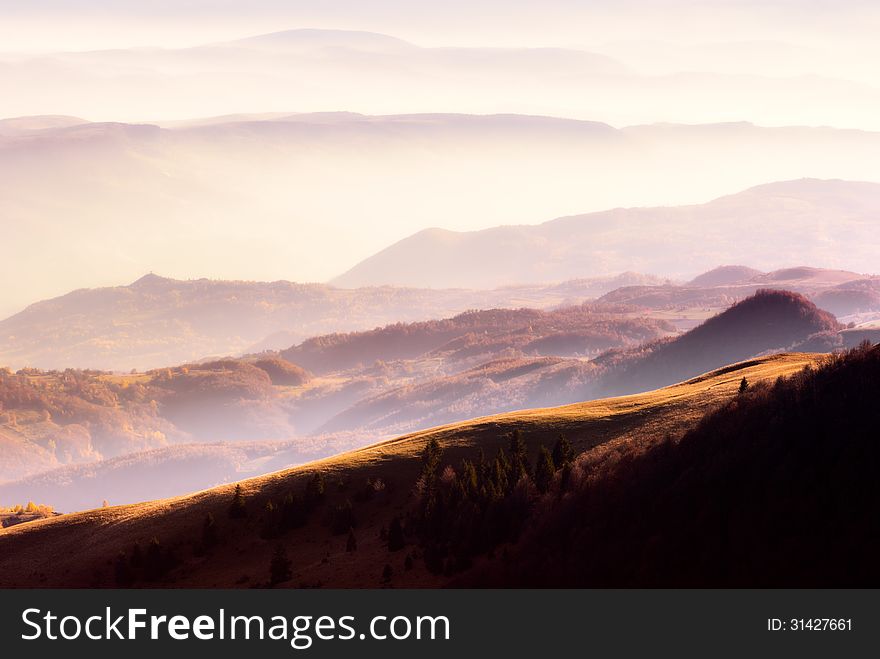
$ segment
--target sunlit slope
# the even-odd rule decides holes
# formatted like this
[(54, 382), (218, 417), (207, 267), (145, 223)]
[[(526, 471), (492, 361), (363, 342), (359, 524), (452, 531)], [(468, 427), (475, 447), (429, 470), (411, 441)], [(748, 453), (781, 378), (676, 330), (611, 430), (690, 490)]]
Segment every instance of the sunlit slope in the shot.
[[(744, 362), (654, 392), (545, 409), (526, 410), (472, 420), (415, 433), (331, 458), (242, 482), (248, 513), (246, 520), (228, 519), (233, 484), (182, 497), (132, 505), (93, 510), (26, 524), (0, 531), (0, 587), (115, 586), (114, 564), (121, 551), (130, 553), (136, 541), (143, 549), (153, 537), (176, 556), (176, 567), (156, 582), (135, 584), (180, 587), (246, 587), (265, 584), (271, 553), (279, 543), (285, 546), (293, 564), (293, 578), (284, 586), (320, 586), (379, 587), (385, 564), (393, 565), (395, 587), (440, 584), (444, 577), (430, 575), (417, 557), (410, 570), (403, 564), (412, 547), (390, 554), (380, 536), (380, 530), (412, 504), (412, 487), (420, 470), (419, 456), (427, 441), (435, 437), (444, 449), (443, 463), (457, 464), (462, 457), (474, 457), (479, 446), (489, 455), (507, 443), (510, 430), (520, 429), (533, 455), (539, 445), (552, 442), (562, 431), (580, 452), (605, 442), (648, 441), (685, 430), (708, 409), (734, 395), (743, 377), (753, 382), (789, 375), (823, 358), (815, 354), (783, 354)], [(306, 525), (269, 541), (261, 537), (260, 526), (266, 500), (280, 501), (287, 491), (302, 492), (306, 481), (316, 470), (324, 473), (327, 494)], [(346, 553), (346, 536), (331, 534), (330, 511), (347, 499), (353, 502), (358, 549)], [(207, 513), (215, 515), (220, 544), (203, 557), (196, 550)], [(357, 495), (367, 481), (379, 478), (386, 484), (382, 491), (364, 502)]]

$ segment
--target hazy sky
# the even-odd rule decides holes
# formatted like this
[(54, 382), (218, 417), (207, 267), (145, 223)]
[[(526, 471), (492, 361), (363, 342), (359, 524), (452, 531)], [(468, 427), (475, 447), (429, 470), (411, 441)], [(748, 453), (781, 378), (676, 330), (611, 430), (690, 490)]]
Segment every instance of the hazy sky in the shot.
[[(93, 120), (153, 121), (242, 112), (346, 110), (370, 113), (424, 112), (531, 113), (603, 121), (616, 126), (657, 121), (693, 123), (746, 120), (767, 125), (797, 124), (880, 129), (880, 45), (880, 3), (854, 0), (699, 0), (452, 0), (438, 1), (167, 0), (0, 0), (0, 87), (16, 92), (0, 95), (0, 117), (40, 114), (72, 114)], [(220, 91), (223, 75), (242, 67), (197, 53), (188, 63), (171, 62), (168, 52), (130, 49), (184, 49), (266, 33), (305, 28), (370, 31), (390, 35), (422, 47), (421, 58), (409, 63), (404, 57), (326, 63), (318, 54), (247, 71), (252, 81), (244, 91), (235, 79)], [(481, 63), (477, 48), (567, 48), (607, 57), (621, 68), (620, 76), (588, 81), (570, 67), (558, 72), (569, 84), (567, 91), (526, 89), (520, 99), (479, 82), (477, 98), (466, 80), (471, 61)], [(410, 91), (406, 73), (426, 83), (436, 71), (424, 68), (426, 47), (436, 58), (454, 48), (470, 48), (470, 60), (442, 74), (462, 79), (458, 89), (441, 85), (435, 94)], [(531, 71), (516, 59), (493, 70), (499, 83)], [(640, 98), (629, 93), (638, 88), (653, 90), (654, 97)], [(336, 91), (329, 93), (313, 80), (323, 80)], [(552, 65), (540, 73), (553, 78)], [(312, 79), (302, 72), (313, 64)], [(91, 53), (107, 49), (126, 49), (118, 52)], [(296, 78), (279, 73), (295, 69)], [(131, 92), (141, 88), (146, 99)], [(590, 99), (591, 88), (602, 96)]]
[[(0, 118), (30, 115), (72, 115), (95, 121), (155, 122), (238, 113), (348, 111), (376, 114), (445, 112), (549, 115), (604, 122), (616, 127), (663, 122), (694, 124), (748, 121), (767, 126), (808, 125), (880, 131), (880, 2), (851, 0), (541, 0), (332, 0), (0, 0)], [(189, 144), (166, 162), (142, 145), (131, 162), (151, 167), (168, 191), (144, 202), (119, 196), (135, 179), (147, 191), (147, 180), (114, 170), (82, 174), (89, 191), (52, 189), (36, 173), (12, 191), (0, 179), (0, 205), (32, 223), (25, 227), (3, 227), (9, 269), (28, 269), (32, 254), (14, 236), (37, 236), (58, 222), (110, 222), (114, 231), (96, 230), (88, 249), (113, 255), (129, 266), (96, 265), (58, 278), (46, 271), (42, 286), (0, 302), (0, 315), (32, 299), (76, 287), (124, 282), (147, 270), (189, 277), (326, 279), (388, 244), (428, 226), (468, 229), (503, 223), (544, 221), (558, 215), (621, 205), (699, 202), (758, 183), (756, 167), (746, 159), (734, 167), (692, 165), (677, 174), (648, 144), (634, 161), (620, 160), (613, 185), (587, 187), (580, 181), (580, 154), (564, 167), (552, 159), (541, 180), (518, 164), (502, 178), (495, 163), (458, 180), (459, 162), (414, 144), (407, 146), (426, 156), (421, 186), (380, 178), (353, 195), (365, 179), (352, 160), (310, 170), (306, 195), (286, 193), (298, 171), (280, 168), (260, 177), (238, 171), (238, 153), (216, 154), (232, 184), (220, 190), (237, 198), (219, 210), (266, 207), (246, 221), (254, 234), (296, 245), (287, 262), (256, 257), (249, 262), (207, 257), (235, 252), (240, 240), (228, 216), (224, 231), (200, 230), (202, 256), (189, 272), (174, 250), (151, 254), (113, 240), (127, 241), (126, 202), (145, 227), (152, 222), (143, 209), (173, 204), (182, 218), (198, 218), (207, 227), (219, 195), (199, 199), (200, 184), (217, 186), (218, 174), (207, 180), (215, 161), (205, 155), (198, 170), (179, 166), (192, 155)], [(838, 167), (817, 149), (793, 161), (771, 144), (761, 151), (761, 171), (791, 178), (803, 176), (846, 177), (873, 171), (861, 161)], [(359, 30), (391, 35), (406, 42), (310, 42), (309, 38), (208, 48), (199, 46), (304, 28), (327, 30)], [(529, 181), (529, 203), (499, 193), (495, 181)], [(321, 230), (349, 242), (332, 254), (318, 247)], [(530, 154), (517, 147), (515, 159), (503, 154), (500, 163), (540, 162), (537, 147)], [(17, 173), (31, 156), (20, 149), (0, 164)], [(272, 233), (280, 218), (287, 218), (287, 236)], [(637, 170), (641, 183), (631, 187), (629, 172)], [(338, 180), (351, 180), (348, 192), (338, 190)], [(358, 230), (345, 224), (358, 213)], [(445, 196), (440, 204), (432, 202), (439, 188)], [(63, 140), (52, 149), (76, 148)], [(125, 155), (123, 136), (113, 143)], [(399, 175), (416, 176), (405, 164)], [(58, 175), (59, 187), (74, 179)]]
[(876, 40), (879, 4), (870, 0), (547, 0), (335, 0), (149, 0), (1, 0), (0, 42), (4, 49), (83, 49), (145, 45), (188, 46), (207, 40), (232, 38), (246, 34), (300, 27), (368, 30), (391, 33), (429, 45), (590, 46), (597, 40), (636, 39), (684, 41), (790, 40), (852, 46), (854, 42)]

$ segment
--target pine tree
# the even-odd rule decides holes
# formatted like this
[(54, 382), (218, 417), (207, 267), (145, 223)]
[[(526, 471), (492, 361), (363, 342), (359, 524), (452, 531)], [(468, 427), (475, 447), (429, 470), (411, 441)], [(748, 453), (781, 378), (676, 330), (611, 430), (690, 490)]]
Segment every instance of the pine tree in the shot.
[(280, 515), (279, 510), (275, 505), (271, 499), (268, 499), (264, 507), (264, 514), (261, 531), (261, 537), (268, 539), (277, 537), (281, 533)]
[(140, 544), (136, 541), (133, 546), (131, 558), (130, 563), (133, 568), (137, 568), (141, 566), (143, 562), (143, 553)]
[(422, 525), (426, 529), (431, 528), (437, 524), (437, 510), (440, 503), (440, 497), (438, 491), (439, 469), (442, 457), (442, 450), (436, 438), (432, 438), (426, 445), (422, 453), (422, 468), (420, 477), (418, 482), (421, 490), (420, 511)]
[(353, 528), (350, 528), (348, 537), (346, 545), (346, 552), (353, 552), (357, 550), (357, 541), (354, 532)]
[(208, 550), (216, 545), (218, 541), (217, 530), (215, 520), (213, 514), (208, 512), (203, 523), (202, 534), (202, 547), (204, 550)]
[(560, 434), (553, 448), (552, 457), (555, 468), (560, 469), (572, 462), (574, 455), (574, 451), (572, 445), (563, 434)]
[(338, 505), (335, 509), (331, 525), (331, 530), (333, 534), (338, 535), (345, 533), (350, 529), (357, 526), (351, 502), (347, 500), (342, 504)]
[(283, 545), (279, 544), (276, 548), (270, 562), (270, 584), (274, 586), (280, 583), (290, 580), (292, 577), (292, 564)]
[(468, 459), (463, 459), (461, 466), (461, 473), (458, 480), (461, 484), (463, 492), (464, 498), (471, 500), (476, 499), (479, 487), (478, 470)]
[(431, 438), (422, 453), (422, 477), (425, 482), (426, 487), (431, 487), (435, 484), (439, 471), (440, 464), (442, 457), (442, 450), (436, 438)]
[(499, 449), (492, 466), (492, 470), (488, 480), (491, 487), (490, 496), (493, 498), (499, 498), (506, 495), (510, 486), (508, 473), (511, 471), (511, 466), (502, 447)]
[(228, 516), (231, 518), (245, 518), (247, 515), (244, 498), (241, 485), (237, 483), (234, 493), (233, 498), (228, 511)]
[(391, 522), (388, 531), (388, 549), (392, 552), (402, 549), (405, 545), (405, 540), (402, 525), (399, 516), (395, 516)]
[(564, 465), (561, 470), (560, 483), (560, 493), (564, 492), (568, 490), (571, 484), (573, 470), (572, 463), (569, 462)]
[(744, 394), (747, 390), (749, 386), (748, 380), (744, 377), (743, 377), (740, 383), (739, 387), (738, 392), (740, 395)]
[(306, 486), (305, 497), (306, 506), (311, 510), (323, 499), (325, 492), (325, 482), (322, 472), (315, 472), (308, 481)]
[(116, 584), (118, 588), (127, 588), (131, 586), (134, 580), (134, 574), (130, 566), (124, 551), (122, 551), (118, 554), (114, 569)]
[(282, 503), (280, 515), (281, 530), (283, 531), (303, 526), (307, 520), (307, 511), (305, 506), (295, 494), (288, 492)]
[(534, 478), (535, 486), (542, 495), (550, 489), (555, 472), (554, 460), (549, 450), (544, 445), (539, 449), (539, 454), (535, 468)]
[(508, 478), (510, 487), (512, 487), (521, 479), (528, 476), (529, 470), (528, 465), (527, 448), (521, 431), (517, 429), (512, 433), (510, 443), (510, 465)]
[(153, 537), (148, 546), (144, 560), (144, 574), (146, 579), (150, 581), (156, 580), (163, 576), (167, 569), (166, 561), (159, 541), (157, 537)]

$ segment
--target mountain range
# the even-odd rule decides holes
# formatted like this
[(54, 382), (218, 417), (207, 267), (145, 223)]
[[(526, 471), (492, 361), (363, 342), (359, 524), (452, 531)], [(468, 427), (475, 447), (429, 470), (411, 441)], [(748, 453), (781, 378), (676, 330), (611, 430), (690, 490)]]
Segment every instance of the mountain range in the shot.
[[(533, 284), (492, 289), (414, 288), (375, 286), (352, 289), (322, 284), (196, 280), (180, 281), (149, 274), (127, 286), (79, 290), (54, 299), (37, 302), (0, 323), (0, 364), (17, 369), (26, 366), (48, 369), (88, 368), (119, 371), (144, 370), (210, 358), (289, 349), (307, 339), (319, 339), (328, 333), (360, 332), (394, 323), (418, 322), (447, 317), (472, 309), (526, 308), (548, 310), (595, 300), (619, 313), (621, 305), (631, 307), (630, 315), (655, 316), (682, 330), (690, 329), (712, 312), (717, 312), (765, 287), (800, 292), (848, 323), (862, 324), (880, 315), (880, 279), (876, 276), (804, 266), (764, 272), (742, 266), (727, 266), (709, 271), (687, 283), (678, 283), (659, 277), (628, 272), (616, 276), (578, 279), (555, 284)], [(288, 355), (297, 364), (302, 358), (311, 369), (326, 369), (321, 352), (303, 355), (319, 346), (315, 341)], [(329, 356), (335, 369), (341, 366), (337, 356)], [(384, 359), (393, 353), (379, 353), (369, 359)], [(507, 259), (499, 259), (499, 268), (508, 269)], [(329, 341), (341, 350), (337, 336)], [(367, 358), (357, 355), (354, 364)], [(358, 353), (351, 345), (343, 349)]]
[[(563, 432), (569, 439), (575, 454), (637, 444), (646, 447), (692, 429), (704, 415), (735, 396), (743, 377), (757, 386), (820, 363), (821, 356), (780, 355), (728, 368), (701, 379), (644, 395), (584, 403), (559, 408), (510, 413), (438, 428), (240, 483), (238, 491), (231, 484), (179, 498), (95, 510), (22, 524), (0, 531), (0, 586), (127, 586), (133, 583), (182, 587), (243, 587), (268, 584), (270, 557), (281, 542), (296, 568), (282, 582), (301, 587), (374, 587), (382, 584), (384, 564), (392, 564), (390, 582), (397, 587), (435, 586), (472, 575), (466, 562), (444, 568), (445, 556), (440, 556), (440, 566), (420, 540), (416, 528), (404, 529), (403, 542), (389, 544), (389, 530), (413, 504), (413, 485), (419, 478), (426, 449), (434, 439), (450, 480), (464, 458), (475, 461), (481, 449), (488, 457), (507, 445), (512, 432), (518, 432), (530, 460), (540, 446), (551, 443)], [(291, 513), (290, 521), (276, 527), (267, 501), (281, 502)], [(142, 561), (147, 550), (154, 555), (155, 566), (144, 568)], [(480, 557), (477, 566), (500, 559), (498, 553)], [(209, 514), (215, 530), (207, 535), (203, 530)]]
[[(173, 495), (234, 480), (343, 451), (404, 432), (501, 412), (640, 392), (697, 376), (723, 365), (781, 350), (828, 351), (880, 339), (880, 330), (843, 330), (834, 318), (797, 293), (762, 290), (685, 333), (676, 335), (670, 322), (636, 315), (627, 307), (584, 305), (550, 312), (526, 309), (471, 312), (440, 321), (390, 325), (376, 330), (314, 337), (275, 356), (269, 353), (244, 360), (227, 359), (122, 375), (75, 371), (0, 373), (0, 450), (4, 457), (0, 469), (0, 500), (19, 501), (34, 499), (57, 507), (88, 508), (107, 498), (118, 504), (143, 500), (158, 469), (175, 477), (163, 480), (163, 494)], [(312, 374), (284, 358), (296, 360), (314, 370)]]
[(591, 360), (572, 358), (560, 349), (548, 351), (551, 356), (541, 356), (533, 350), (504, 358), (485, 361), (472, 368), (404, 384), (363, 398), (328, 421), (320, 430), (329, 433), (350, 430), (395, 432), (400, 433), (498, 412), (565, 404), (611, 396), (639, 393), (689, 379), (731, 363), (738, 363), (759, 355), (787, 350), (801, 350), (803, 344), (820, 336), (828, 336), (826, 351), (843, 346), (837, 335), (842, 328), (832, 315), (819, 309), (801, 295), (784, 291), (762, 290), (712, 317), (688, 332), (646, 341), (637, 346), (609, 349)]
[(406, 238), (362, 262), (333, 281), (340, 286), (357, 286), (385, 284), (443, 287), (469, 285), (479, 287), (497, 286), (501, 283), (562, 280), (580, 276), (631, 269), (680, 277), (696, 270), (707, 270), (735, 255), (764, 270), (806, 261), (832, 268), (846, 264), (870, 272), (877, 268), (878, 230), (876, 217), (880, 214), (880, 184), (805, 179), (763, 185), (700, 205), (668, 208), (619, 209), (556, 219), (539, 225), (498, 227), (466, 233), (432, 228)]
[[(557, 217), (630, 205), (656, 210), (611, 212), (595, 219), (610, 222), (605, 235), (618, 245), (631, 239), (637, 247), (645, 234), (633, 216), (649, 221), (669, 214), (679, 230), (693, 231), (701, 208), (676, 211), (654, 207), (700, 203), (763, 183), (805, 177), (859, 181), (880, 180), (875, 153), (880, 146), (878, 133), (821, 128), (762, 127), (744, 123), (704, 125), (646, 125), (619, 129), (603, 123), (536, 116), (435, 114), (374, 116), (346, 113), (291, 114), (232, 117), (176, 125), (97, 123), (54, 117), (9, 121), (0, 140), (1, 215), (8, 220), (7, 254), (0, 264), (0, 276), (9, 279), (28, 271), (28, 277), (4, 298), (0, 314), (9, 315), (37, 299), (57, 296), (72, 288), (110, 286), (152, 271), (183, 279), (195, 272), (213, 279), (327, 281), (402, 238), (427, 227), (444, 227), (419, 237), (432, 246), (461, 239), (457, 232), (514, 225), (488, 234), (510, 242), (512, 263), (526, 237), (555, 247), (553, 232), (567, 232), (578, 220), (557, 222), (539, 229), (517, 227)], [(776, 194), (755, 192), (712, 205), (713, 219), (720, 221), (736, 211), (762, 228), (770, 221), (807, 221), (802, 235), (798, 226), (779, 225), (796, 244), (810, 246), (823, 239), (840, 240), (839, 232), (823, 233), (814, 213), (845, 213), (828, 220), (862, 231), (857, 215), (863, 208), (848, 208), (834, 195), (844, 193), (846, 185), (807, 181)], [(781, 257), (774, 259), (760, 243), (745, 246), (739, 239), (736, 250), (717, 247), (708, 261), (705, 244), (697, 244), (696, 263), (676, 262), (670, 271), (650, 271), (657, 276), (690, 278), (721, 263), (746, 263), (768, 270), (800, 263), (872, 271), (873, 262), (842, 263), (823, 253), (796, 254), (782, 243)], [(646, 259), (642, 252), (627, 266), (613, 248), (607, 255), (594, 250), (574, 268), (565, 252), (552, 254), (540, 269), (530, 265), (508, 282), (481, 272), (472, 252), (460, 255), (464, 266), (495, 285), (589, 277), (633, 270)], [(851, 183), (858, 204), (873, 204), (865, 190)], [(504, 253), (506, 242), (489, 242), (493, 254)], [(672, 232), (669, 242), (688, 244), (687, 237)], [(34, 268), (27, 255), (41, 253), (40, 268)], [(411, 274), (413, 281), (429, 280), (416, 267)]]
[(457, 314), (470, 309), (513, 308), (548, 308), (579, 303), (599, 297), (622, 286), (663, 284), (665, 279), (634, 273), (612, 276), (489, 290), (380, 287), (348, 289), (322, 284), (299, 284), (287, 281), (263, 282), (170, 279), (149, 273), (130, 285), (78, 290), (53, 299), (38, 302), (0, 322), (0, 365), (19, 368), (25, 366), (53, 369), (86, 368), (126, 371), (136, 368), (143, 370), (211, 357), (283, 349), (309, 338), (328, 333), (370, 329), (391, 323), (419, 321)]
[[(354, 108), (371, 113), (436, 111), (436, 97), (452, 112), (491, 113), (501, 106), (517, 113), (558, 114), (563, 107), (570, 116), (616, 122), (625, 117), (630, 123), (652, 121), (717, 122), (747, 116), (763, 123), (778, 124), (793, 117), (812, 125), (871, 125), (871, 114), (880, 101), (872, 76), (852, 76), (861, 67), (849, 65), (846, 76), (828, 62), (840, 55), (837, 48), (828, 53), (767, 42), (704, 44), (681, 47), (643, 43), (594, 44), (593, 48), (540, 47), (540, 40), (532, 47), (476, 47), (457, 44), (426, 47), (382, 33), (326, 29), (292, 29), (181, 48), (121, 48), (75, 52), (21, 53), (7, 52), (0, 56), (0, 85), (20, 90), (6, 105), (12, 113), (31, 114), (48, 104), (62, 114), (143, 119), (144, 108), (150, 108), (162, 118), (203, 116), (210, 112), (243, 113), (258, 107), (274, 111), (292, 108), (312, 111), (330, 108)], [(756, 48), (767, 54), (762, 67), (754, 64)]]

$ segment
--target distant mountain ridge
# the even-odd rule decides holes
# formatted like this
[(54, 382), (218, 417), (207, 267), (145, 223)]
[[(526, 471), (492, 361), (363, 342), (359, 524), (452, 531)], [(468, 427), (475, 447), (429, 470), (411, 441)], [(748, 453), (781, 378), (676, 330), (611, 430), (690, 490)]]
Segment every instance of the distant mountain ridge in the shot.
[[(467, 370), (389, 389), (364, 398), (337, 415), (322, 427), (322, 432), (356, 431), (383, 428), (397, 433), (497, 412), (565, 404), (577, 401), (639, 393), (693, 378), (728, 364), (744, 361), (760, 355), (794, 349), (817, 336), (835, 337), (842, 328), (832, 315), (818, 308), (804, 296), (788, 291), (764, 290), (735, 304), (684, 334), (647, 342), (637, 347), (612, 349), (589, 361), (542, 356), (534, 350), (514, 358), (496, 359)], [(296, 359), (296, 351), (287, 355)]]
[[(505, 411), (555, 405), (638, 392), (682, 380), (699, 379), (710, 369), (777, 351), (823, 352), (878, 339), (879, 329), (841, 330), (836, 320), (801, 295), (784, 291), (763, 291), (737, 303), (688, 332), (672, 337), (672, 325), (648, 309), (635, 316), (628, 305), (589, 304), (546, 311), (531, 309), (476, 311), (437, 321), (392, 324), (375, 330), (317, 336), (280, 353), (315, 373), (272, 355), (194, 363), (142, 373), (44, 372), (28, 369), (16, 374), (0, 369), (0, 480), (16, 481), (0, 486), (0, 495), (24, 500), (38, 496), (45, 504), (90, 507), (108, 496), (120, 503), (143, 499), (157, 468), (177, 475), (162, 493), (176, 494), (351, 448), (402, 432)], [(148, 289), (164, 286), (162, 278), (150, 276), (136, 283)], [(824, 271), (799, 268), (786, 274), (822, 276)], [(233, 443), (179, 446), (180, 442), (216, 442), (222, 440)], [(721, 289), (670, 288), (704, 294)]]
[(574, 280), (560, 284), (501, 288), (488, 291), (453, 289), (439, 290), (381, 287), (350, 290), (324, 284), (300, 284), (286, 281), (268, 282), (223, 281), (205, 279), (182, 281), (149, 274), (126, 286), (78, 290), (56, 298), (35, 303), (19, 313), (0, 322), (0, 366), (59, 368), (71, 367), (122, 370), (153, 368), (209, 357), (287, 348), (307, 338), (329, 333), (369, 329), (390, 323), (419, 321), (458, 314), (471, 309), (535, 307), (546, 308), (590, 300), (623, 285), (664, 283), (661, 278), (629, 272), (617, 276)]
[[(8, 315), (31, 301), (60, 294), (59, 281), (76, 288), (130, 281), (149, 269), (181, 278), (199, 274), (214, 278), (325, 281), (407, 235), (425, 227), (464, 228), (522, 224), (472, 250), (451, 244), (446, 251), (465, 267), (445, 268), (447, 278), (461, 270), (458, 285), (470, 288), (590, 277), (634, 270), (685, 279), (723, 263), (740, 262), (766, 270), (797, 263), (872, 271), (855, 239), (871, 230), (869, 209), (858, 210), (858, 189), (841, 185), (833, 205), (797, 201), (807, 193), (784, 191), (770, 212), (756, 214), (756, 201), (740, 197), (740, 206), (724, 213), (723, 222), (749, 229), (749, 217), (758, 228), (778, 227), (779, 255), (771, 264), (752, 259), (752, 251), (767, 252), (766, 242), (749, 244), (745, 230), (729, 249), (699, 245), (694, 265), (669, 257), (661, 271), (644, 267), (654, 263), (643, 222), (600, 223), (596, 241), (572, 240), (566, 248), (564, 235), (536, 236), (532, 222), (629, 205), (651, 210), (647, 220), (669, 225), (662, 206), (706, 201), (753, 185), (810, 175), (827, 179), (880, 180), (880, 133), (814, 128), (769, 128), (750, 124), (611, 126), (602, 122), (533, 115), (428, 113), (395, 115), (288, 111), (144, 124), (63, 122), (53, 129), (36, 117), (38, 128), (0, 136), (0, 177), (4, 182), (0, 214), (16, 227), (0, 266), (0, 279), (10, 279), (29, 268), (28, 254), (42, 254), (42, 265), (0, 300), (0, 315)], [(828, 262), (828, 250), (800, 252), (804, 216), (830, 218), (824, 232), (836, 243), (848, 244), (848, 225), (855, 226), (851, 263)], [(703, 222), (700, 216), (683, 227), (669, 226), (670, 253)], [(433, 280), (431, 259), (410, 263), (411, 279)], [(495, 264), (497, 258), (522, 261), (520, 268)], [(557, 230), (571, 233), (565, 222), (556, 222)], [(543, 261), (535, 267), (536, 253), (544, 251)], [(258, 263), (244, 255), (260, 252)]]
[[(732, 372), (711, 373), (706, 382), (688, 383), (648, 395), (583, 403), (567, 407), (502, 414), (427, 430), (240, 483), (249, 518), (231, 520), (227, 514), (235, 487), (229, 484), (189, 496), (126, 507), (112, 506), (0, 530), (0, 587), (33, 586), (33, 574), (41, 575), (40, 587), (118, 585), (112, 566), (122, 552), (130, 552), (137, 542), (143, 547), (155, 536), (163, 547), (180, 548), (181, 567), (151, 583), (155, 588), (170, 584), (179, 587), (245, 587), (262, 584), (271, 553), (280, 540), (260, 532), (268, 500), (283, 501), (289, 492), (300, 498), (308, 478), (319, 472), (327, 484), (320, 509), (302, 526), (282, 535), (297, 571), (293, 585), (322, 585), (326, 587), (377, 586), (382, 578), (377, 567), (394, 560), (394, 586), (443, 585), (449, 578), (426, 571), (421, 557), (411, 562), (411, 569), (403, 569), (405, 551), (390, 554), (379, 529), (413, 503), (411, 484), (418, 480), (424, 446), (435, 437), (444, 449), (443, 464), (460, 465), (462, 457), (476, 460), (480, 448), (490, 455), (509, 444), (509, 433), (521, 430), (530, 456), (564, 432), (578, 452), (621, 440), (655, 441), (690, 428), (705, 412), (734, 397), (739, 379), (746, 376), (755, 383), (794, 373), (821, 360), (816, 355), (780, 355), (733, 367)], [(334, 535), (326, 520), (347, 501), (357, 518), (357, 552), (345, 552), (345, 535)], [(197, 556), (203, 522), (209, 512), (216, 519), (221, 541), (207, 558)], [(371, 485), (378, 481), (392, 485), (377, 492)], [(93, 552), (79, 552), (85, 542), (98, 549)]]
[[(464, 285), (484, 287), (505, 283), (559, 280), (622, 269), (660, 273), (674, 277), (715, 267), (720, 259), (733, 254), (747, 254), (751, 264), (769, 271), (798, 261), (833, 267), (845, 256), (849, 265), (867, 270), (878, 266), (875, 256), (880, 247), (880, 183), (803, 179), (762, 185), (695, 206), (619, 209), (555, 219), (539, 225), (503, 226), (473, 232), (457, 232), (434, 228), (421, 231), (373, 255), (333, 280), (335, 284), (346, 286), (387, 284), (443, 287)], [(758, 270), (715, 272), (712, 286), (725, 283), (724, 276), (746, 277)], [(703, 285), (698, 278), (692, 284)]]
[(728, 265), (730, 266), (721, 266), (700, 275), (688, 282), (687, 285), (693, 287), (711, 287), (729, 285), (748, 281), (762, 274), (761, 271), (744, 266)]
[(279, 49), (299, 48), (303, 49), (345, 47), (360, 50), (370, 50), (381, 51), (389, 49), (410, 48), (417, 48), (416, 46), (396, 37), (374, 32), (355, 30), (336, 30), (305, 28), (298, 28), (263, 34), (236, 40), (211, 44), (200, 48), (235, 47), (245, 47)]
[[(653, 275), (625, 272), (616, 276), (569, 280), (558, 284), (535, 284), (486, 290), (373, 287), (349, 289), (323, 284), (197, 280), (182, 281), (149, 274), (126, 286), (79, 290), (30, 305), (23, 311), (0, 322), (0, 366), (52, 368), (95, 368), (109, 370), (148, 369), (211, 357), (287, 349), (311, 337), (371, 329), (399, 322), (429, 321), (477, 309), (551, 309), (595, 300), (608, 305), (629, 305), (644, 311), (688, 307), (725, 308), (763, 288), (783, 288), (807, 295), (821, 307), (840, 316), (880, 313), (880, 277), (845, 271), (801, 267), (765, 272), (742, 266), (712, 270), (683, 285)], [(694, 324), (678, 325), (685, 330)]]

